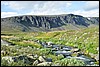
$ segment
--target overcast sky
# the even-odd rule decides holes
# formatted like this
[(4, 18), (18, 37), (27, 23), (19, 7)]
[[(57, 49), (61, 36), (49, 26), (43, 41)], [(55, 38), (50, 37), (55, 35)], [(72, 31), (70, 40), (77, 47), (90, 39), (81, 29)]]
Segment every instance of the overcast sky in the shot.
[(1, 1), (1, 18), (13, 16), (26, 15), (50, 15), (65, 14), (71, 14), (69, 13), (77, 15), (81, 15), (85, 17), (99, 17), (99, 1)]

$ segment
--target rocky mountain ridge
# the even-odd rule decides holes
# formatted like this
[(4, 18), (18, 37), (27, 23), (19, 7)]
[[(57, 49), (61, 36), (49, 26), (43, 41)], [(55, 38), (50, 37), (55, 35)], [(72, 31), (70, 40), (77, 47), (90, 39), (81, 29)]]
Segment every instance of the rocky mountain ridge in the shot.
[(41, 16), (31, 15), (17, 16), (13, 17), (1, 18), (1, 31), (5, 31), (9, 30), (16, 31), (24, 31), (22, 32), (29, 31), (46, 31), (59, 30), (74, 29), (80, 28), (83, 27), (88, 27), (92, 24), (94, 25), (98, 25), (99, 23), (99, 17), (85, 17), (78, 15), (70, 14), (67, 14), (63, 15), (47, 15)]

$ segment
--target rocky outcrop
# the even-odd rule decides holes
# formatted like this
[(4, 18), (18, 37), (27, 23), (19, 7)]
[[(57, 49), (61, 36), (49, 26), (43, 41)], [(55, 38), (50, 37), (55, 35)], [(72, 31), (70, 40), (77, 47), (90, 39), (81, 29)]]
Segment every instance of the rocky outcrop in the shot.
[(93, 24), (97, 24), (98, 26), (99, 22), (99, 18), (97, 17), (88, 17), (88, 21), (89, 19), (92, 23)]
[[(74, 29), (75, 27), (79, 28), (77, 27), (80, 26), (88, 27), (91, 23), (94, 24), (96, 23), (97, 25), (99, 22), (99, 18), (97, 17), (98, 18), (93, 18), (89, 17), (92, 19), (89, 19), (85, 17), (77, 15), (71, 14), (66, 14), (64, 15), (55, 15), (51, 16), (53, 15), (47, 16), (49, 15), (45, 16), (38, 16), (32, 15), (18, 16), (5, 18), (1, 18), (1, 30), (3, 31), (7, 31), (7, 30), (11, 31), (9, 30), (16, 31), (24, 31), (22, 32), (31, 31), (50, 31), (52, 29), (58, 28), (56, 29), (60, 30), (61, 28), (61, 30), (66, 29), (68, 29), (61, 26), (66, 26), (66, 27), (70, 25), (72, 26), (69, 28)], [(5, 28), (6, 26), (6, 30)], [(60, 29), (59, 28), (60, 26)]]

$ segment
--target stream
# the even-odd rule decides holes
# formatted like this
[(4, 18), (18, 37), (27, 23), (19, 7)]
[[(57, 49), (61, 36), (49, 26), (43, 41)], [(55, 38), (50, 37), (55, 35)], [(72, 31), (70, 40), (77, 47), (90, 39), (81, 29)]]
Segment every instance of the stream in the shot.
[[(86, 65), (91, 65), (95, 64), (96, 60), (90, 57), (87, 57), (81, 50), (76, 47), (72, 47), (63, 45), (54, 44), (50, 42), (46, 43), (46, 42), (37, 41), (37, 43), (39, 43), (45, 48), (52, 48), (52, 50), (53, 54), (58, 55), (62, 54), (64, 57), (65, 58), (74, 58), (79, 60), (83, 60), (84, 61)], [(8, 42), (1, 39), (1, 45), (5, 45), (8, 46), (12, 44), (10, 43), (8, 43)]]
[(81, 50), (76, 47), (65, 46), (65, 45), (54, 44), (51, 42), (47, 42), (49, 43), (38, 41), (38, 43), (40, 43), (43, 47), (48, 48), (52, 48), (52, 52), (56, 55), (58, 55), (62, 54), (64, 57), (65, 58), (74, 58), (79, 60), (83, 60), (84, 61), (86, 65), (91, 65), (95, 64), (96, 60), (90, 57), (87, 57)]

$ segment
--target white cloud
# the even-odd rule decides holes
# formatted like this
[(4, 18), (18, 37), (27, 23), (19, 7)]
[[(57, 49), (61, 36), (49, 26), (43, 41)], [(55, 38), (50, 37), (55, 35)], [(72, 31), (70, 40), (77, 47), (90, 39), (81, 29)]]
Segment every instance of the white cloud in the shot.
[(55, 15), (62, 14), (66, 14), (66, 12), (60, 11), (56, 12), (56, 10), (52, 10), (50, 11), (43, 11), (39, 12), (41, 11), (34, 12), (30, 12), (25, 14), (26, 15)]
[(65, 9), (71, 6), (71, 1), (2, 1), (2, 5), (5, 5), (11, 8), (12, 9), (17, 11), (15, 12), (23, 12), (24, 13), (26, 11), (30, 11), (24, 14), (27, 15), (29, 15), (27, 14), (32, 15), (49, 15), (60, 14), (66, 12)]
[(15, 12), (1, 12), (1, 18), (9, 17), (14, 16), (18, 16), (19, 14)]
[[(45, 11), (41, 12), (37, 11), (38, 12), (31, 12), (23, 14), (19, 14), (16, 12), (1, 12), (1, 18), (9, 17), (13, 16), (26, 15), (55, 15), (53, 14), (58, 15), (58, 14), (54, 9), (54, 13), (52, 10), (49, 14), (48, 12), (50, 11)], [(76, 15), (80, 15), (84, 17), (99, 17), (99, 10), (97, 9), (94, 10), (86, 11), (79, 10), (71, 12), (66, 12), (58, 11), (60, 15), (61, 14), (70, 14), (71, 13)]]
[(85, 4), (84, 8), (86, 11), (90, 10), (99, 9), (99, 1), (87, 1)]
[(99, 10), (97, 9), (93, 10), (87, 11), (76, 10), (78, 11), (68, 12), (70, 13), (77, 14), (75, 15), (80, 15), (84, 17), (99, 17)]
[(2, 1), (1, 3), (4, 5), (6, 5), (10, 7), (12, 9), (13, 9), (17, 11), (24, 10), (31, 10), (29, 11), (33, 10), (35, 11), (38, 10), (42, 10), (40, 11), (45, 10), (51, 10), (55, 8), (55, 9), (59, 9), (64, 6), (67, 7), (68, 7), (72, 4), (71, 3), (70, 1)]
[(5, 5), (11, 8), (11, 9), (19, 11), (28, 7), (31, 7), (32, 5), (32, 4), (29, 0), (28, 3), (25, 1), (3, 1), (1, 2), (4, 6)]
[(36, 9), (34, 9), (30, 12), (26, 14), (31, 14), (35, 15), (33, 14), (38, 15), (55, 15), (53, 14), (57, 15), (55, 14), (61, 14), (66, 13), (66, 8), (70, 7), (72, 5), (70, 1), (65, 2), (67, 1), (62, 2), (64, 1), (57, 1), (51, 2), (53, 1), (48, 1), (43, 4), (42, 5), (36, 4), (35, 4), (34, 8)]
[(99, 17), (99, 7), (98, 9), (99, 5), (99, 1), (86, 1), (88, 2), (84, 1), (83, 1), (85, 4), (84, 3), (85, 7), (84, 5), (84, 10), (78, 10), (74, 11), (74, 10), (71, 12), (69, 12), (67, 11), (69, 7), (73, 6), (72, 1), (1, 1), (1, 4), (4, 5), (5, 5), (11, 9), (15, 10), (17, 12), (1, 12), (1, 16), (2, 18), (5, 17), (13, 16), (24, 15), (52, 15), (63, 14), (67, 14), (71, 13), (77, 15), (81, 15), (85, 17)]

